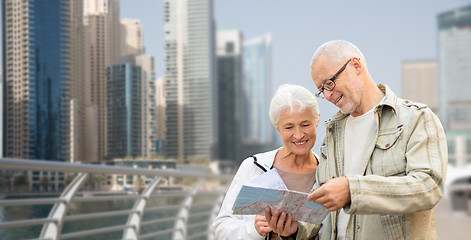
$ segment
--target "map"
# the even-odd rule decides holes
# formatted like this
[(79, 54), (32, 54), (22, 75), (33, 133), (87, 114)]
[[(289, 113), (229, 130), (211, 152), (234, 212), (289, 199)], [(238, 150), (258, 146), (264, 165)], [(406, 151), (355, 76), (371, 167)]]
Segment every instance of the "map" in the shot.
[[(233, 214), (246, 215), (265, 215), (265, 209), (268, 205), (273, 211), (277, 209), (292, 214), (294, 220), (299, 221), (307, 222), (315, 224), (320, 224), (329, 211), (319, 204), (313, 202), (307, 201), (308, 194), (294, 191), (287, 190), (275, 168), (273, 170), (261, 175), (247, 184), (242, 186), (241, 190), (238, 195), (233, 207)], [(262, 185), (275, 186), (282, 189), (269, 188), (261, 186)], [(263, 179), (268, 181), (259, 181)]]

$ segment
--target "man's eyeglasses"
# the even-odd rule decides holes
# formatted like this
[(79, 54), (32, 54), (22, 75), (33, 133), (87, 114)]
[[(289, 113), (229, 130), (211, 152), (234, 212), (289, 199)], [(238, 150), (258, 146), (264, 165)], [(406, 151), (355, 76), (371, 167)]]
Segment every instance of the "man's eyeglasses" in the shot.
[[(323, 99), (325, 98), (323, 94), (324, 90), (332, 91), (335, 87), (335, 82), (334, 82), (339, 75), (343, 72), (348, 64), (351, 60), (351, 57), (334, 75), (323, 84), (319, 90), (319, 92), (314, 95), (317, 97)], [(359, 58), (358, 59), (359, 61)]]

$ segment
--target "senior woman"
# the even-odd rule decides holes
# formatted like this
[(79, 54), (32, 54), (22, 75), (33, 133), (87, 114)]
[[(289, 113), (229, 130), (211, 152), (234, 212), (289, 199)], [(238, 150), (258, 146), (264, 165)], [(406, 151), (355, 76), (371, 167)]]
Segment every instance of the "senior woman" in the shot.
[(278, 131), (283, 141), (283, 146), (271, 151), (257, 154), (244, 160), (240, 166), (229, 188), (222, 205), (220, 211), (213, 224), (217, 240), (228, 239), (280, 239), (268, 225), (265, 216), (259, 215), (233, 215), (231, 210), (242, 185), (270, 169), (276, 168), (286, 186), (290, 190), (309, 193), (315, 182), (315, 172), (318, 164), (317, 157), (311, 150), (316, 140), (316, 130), (319, 120), (318, 104), (313, 94), (305, 88), (297, 85), (284, 84), (279, 87), (271, 101), (269, 113), (272, 124)]

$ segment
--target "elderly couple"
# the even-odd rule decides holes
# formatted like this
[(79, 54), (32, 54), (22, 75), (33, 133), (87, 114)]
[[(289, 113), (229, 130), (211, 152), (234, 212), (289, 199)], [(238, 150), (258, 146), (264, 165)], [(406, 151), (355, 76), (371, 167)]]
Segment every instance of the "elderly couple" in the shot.
[[(398, 98), (386, 85), (376, 85), (368, 71), (366, 59), (358, 48), (348, 41), (336, 40), (325, 43), (316, 50), (311, 61), (311, 74), (318, 91), (315, 95), (331, 102), (341, 110), (326, 122), (326, 135), (318, 155), (310, 151), (316, 142), (316, 128), (319, 122), (319, 109), (314, 95), (305, 88), (295, 85), (283, 85), (279, 87), (271, 102), (269, 113), (272, 123), (280, 134), (284, 144), (280, 149), (258, 154), (243, 161), (229, 188), (219, 213), (213, 224), (217, 239), (376, 239), (437, 239), (435, 224), (434, 207), (442, 197), (447, 164), (447, 151), (445, 133), (438, 118), (426, 105)], [(320, 225), (294, 221), (290, 213), (274, 211), (267, 207), (264, 216), (233, 215), (231, 209), (242, 185), (271, 168), (276, 168), (288, 189), (309, 193), (308, 199), (324, 206), (331, 212)]]

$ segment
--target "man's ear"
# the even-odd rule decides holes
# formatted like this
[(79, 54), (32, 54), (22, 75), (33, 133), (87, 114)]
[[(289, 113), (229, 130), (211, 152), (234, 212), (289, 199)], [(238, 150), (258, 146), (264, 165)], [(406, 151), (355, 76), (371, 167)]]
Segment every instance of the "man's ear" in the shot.
[(354, 57), (356, 58), (352, 58), (352, 65), (354, 68), (357, 75), (359, 75), (362, 71), (363, 67), (364, 67), (360, 60), (361, 59)]

